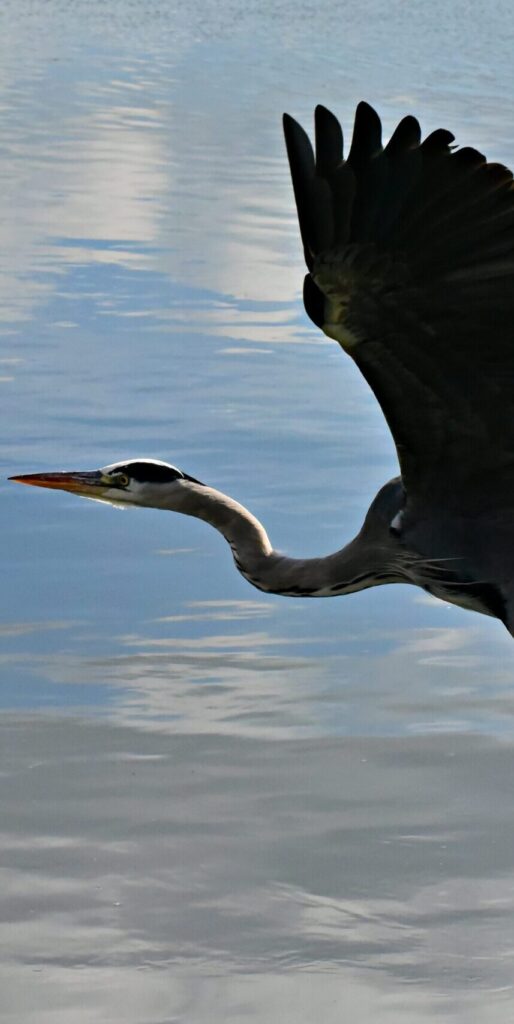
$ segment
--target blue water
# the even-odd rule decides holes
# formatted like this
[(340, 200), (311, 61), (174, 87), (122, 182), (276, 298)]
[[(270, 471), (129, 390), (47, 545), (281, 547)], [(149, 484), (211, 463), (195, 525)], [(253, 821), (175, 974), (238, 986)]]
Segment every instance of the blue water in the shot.
[(425, 132), (441, 125), (512, 166), (513, 16), (510, 4), (383, 3), (245, 5), (241, 0), (193, 5), (16, 0), (0, 11), (0, 372), (3, 454), (0, 512), (5, 567), (0, 610), (2, 846), (0, 1013), (17, 1024), (297, 1022), (423, 1024), (430, 1019), (501, 1023), (511, 1018), (514, 901), (512, 641), (500, 623), (444, 605), (409, 587), (389, 587), (327, 601), (297, 601), (259, 594), (237, 575), (224, 541), (200, 522), (149, 510), (119, 510), (5, 482), (8, 474), (50, 469), (93, 469), (124, 457), (161, 457), (238, 498), (263, 520), (275, 546), (294, 554), (328, 553), (355, 533), (374, 494), (397, 471), (394, 448), (375, 400), (351, 363), (306, 320), (301, 301), (302, 257), (280, 125), (283, 109), (309, 124), (317, 101), (333, 107), (349, 130), (356, 102), (363, 97), (378, 106), (387, 135), (402, 114), (417, 113)]

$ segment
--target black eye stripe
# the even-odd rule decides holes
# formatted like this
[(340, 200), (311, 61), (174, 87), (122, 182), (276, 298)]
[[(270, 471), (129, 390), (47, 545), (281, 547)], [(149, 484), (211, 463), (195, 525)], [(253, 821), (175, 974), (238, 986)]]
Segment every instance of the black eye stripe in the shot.
[(172, 482), (178, 479), (186, 479), (192, 482), (201, 483), (192, 477), (171, 466), (161, 465), (142, 461), (129, 463), (123, 466), (116, 467), (111, 474), (115, 479), (117, 475), (125, 475), (139, 483), (161, 483)]
[(116, 468), (113, 472), (113, 476), (120, 474), (126, 475), (138, 482), (170, 482), (182, 477), (182, 473), (172, 467), (155, 464), (148, 462), (134, 462)]

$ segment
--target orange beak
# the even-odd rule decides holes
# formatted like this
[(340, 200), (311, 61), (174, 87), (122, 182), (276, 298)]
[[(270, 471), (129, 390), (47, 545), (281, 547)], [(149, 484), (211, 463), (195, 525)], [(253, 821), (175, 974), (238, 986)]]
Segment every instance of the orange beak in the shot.
[(60, 472), (29, 474), (10, 477), (10, 480), (24, 484), (46, 488), (63, 490), (88, 497), (100, 497), (103, 492), (108, 489), (109, 484), (98, 470), (94, 472)]

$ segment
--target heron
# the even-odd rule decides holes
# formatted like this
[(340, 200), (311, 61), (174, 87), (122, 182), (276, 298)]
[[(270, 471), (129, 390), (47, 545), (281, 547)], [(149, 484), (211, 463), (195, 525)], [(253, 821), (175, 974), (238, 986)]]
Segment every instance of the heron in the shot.
[(136, 458), (113, 463), (98, 470), (20, 475), (10, 478), (20, 483), (61, 490), (114, 504), (171, 510), (203, 520), (218, 530), (230, 545), (237, 569), (250, 584), (264, 592), (295, 597), (333, 597), (388, 583), (412, 583), (443, 600), (500, 619), (514, 636), (514, 189), (511, 171), (501, 164), (489, 162), (475, 147), (456, 148), (453, 133), (440, 128), (423, 138), (417, 118), (404, 116), (384, 147), (379, 115), (363, 101), (356, 109), (352, 140), (345, 159), (341, 123), (324, 105), (315, 110), (315, 147), (298, 121), (284, 114), (285, 140), (307, 270), (303, 290), (305, 310), (314, 324), (351, 356), (377, 398), (395, 442), (400, 473), (379, 490), (356, 537), (336, 552), (317, 558), (292, 558), (274, 549), (262, 524), (241, 503), (164, 461)]

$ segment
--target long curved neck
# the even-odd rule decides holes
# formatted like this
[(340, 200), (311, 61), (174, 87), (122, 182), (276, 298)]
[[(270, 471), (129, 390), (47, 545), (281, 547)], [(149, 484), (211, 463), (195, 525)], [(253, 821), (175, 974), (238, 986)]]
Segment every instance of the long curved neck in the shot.
[(256, 587), (267, 592), (299, 596), (333, 596), (357, 591), (378, 584), (400, 581), (402, 577), (392, 567), (398, 555), (396, 543), (386, 531), (379, 541), (371, 540), (365, 527), (358, 536), (343, 548), (325, 557), (304, 559), (290, 558), (274, 550), (263, 526), (245, 507), (221, 492), (212, 488), (187, 482), (182, 488), (179, 502), (174, 505), (174, 510), (201, 519), (216, 528), (225, 538), (231, 547), (236, 566), (243, 576)]
[(209, 523), (223, 535), (231, 547), (235, 559), (245, 564), (271, 555), (273, 549), (266, 532), (260, 521), (238, 502), (214, 488), (189, 483), (183, 491), (182, 507), (180, 511)]

